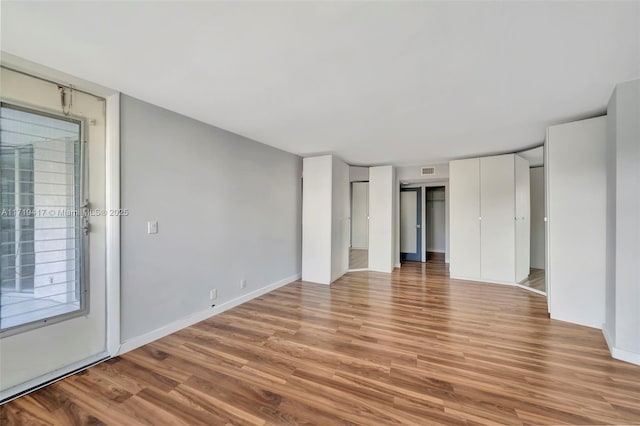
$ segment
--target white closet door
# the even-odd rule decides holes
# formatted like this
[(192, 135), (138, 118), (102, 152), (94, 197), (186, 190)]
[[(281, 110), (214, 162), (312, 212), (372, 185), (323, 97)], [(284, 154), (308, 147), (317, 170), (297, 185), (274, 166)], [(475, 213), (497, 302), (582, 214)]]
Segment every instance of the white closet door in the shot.
[(513, 283), (515, 279), (515, 208), (514, 193), (515, 189), (514, 154), (504, 155), (480, 158), (481, 210), (481, 276), (483, 280), (508, 283)]
[(473, 159), (459, 160), (450, 162), (450, 273), (452, 277), (476, 279), (480, 279), (480, 191), (480, 161), (477, 157)]
[(607, 116), (548, 127), (545, 148), (547, 159), (545, 166), (546, 175), (548, 220), (547, 224), (548, 258), (546, 273), (549, 309), (552, 318), (596, 328), (600, 328), (605, 320), (606, 245), (606, 162)]
[(530, 184), (529, 161), (517, 155), (515, 155), (515, 198), (516, 220), (516, 282), (520, 282), (528, 277), (530, 269), (530, 233), (531, 229), (530, 210)]

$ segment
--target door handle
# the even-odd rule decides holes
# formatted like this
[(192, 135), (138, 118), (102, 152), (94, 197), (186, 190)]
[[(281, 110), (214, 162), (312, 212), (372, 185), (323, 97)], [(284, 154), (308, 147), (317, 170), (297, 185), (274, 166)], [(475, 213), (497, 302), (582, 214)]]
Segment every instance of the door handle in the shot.
[(417, 228), (419, 228), (422, 226), (418, 224), (417, 226), (416, 224)]

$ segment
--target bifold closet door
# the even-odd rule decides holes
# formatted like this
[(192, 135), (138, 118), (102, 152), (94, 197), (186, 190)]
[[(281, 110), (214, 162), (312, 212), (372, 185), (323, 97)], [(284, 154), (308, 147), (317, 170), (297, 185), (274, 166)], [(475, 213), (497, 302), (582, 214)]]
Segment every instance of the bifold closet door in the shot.
[(480, 279), (480, 162), (478, 158), (450, 161), (450, 276), (457, 278)]
[(515, 278), (515, 208), (514, 193), (515, 189), (514, 154), (480, 158), (480, 166), (481, 244), (481, 278), (484, 280), (507, 283), (513, 283)]
[(524, 280), (528, 277), (530, 270), (530, 230), (531, 226), (530, 215), (530, 181), (529, 162), (516, 154), (515, 159), (515, 187), (516, 231), (516, 277), (515, 281), (518, 283)]

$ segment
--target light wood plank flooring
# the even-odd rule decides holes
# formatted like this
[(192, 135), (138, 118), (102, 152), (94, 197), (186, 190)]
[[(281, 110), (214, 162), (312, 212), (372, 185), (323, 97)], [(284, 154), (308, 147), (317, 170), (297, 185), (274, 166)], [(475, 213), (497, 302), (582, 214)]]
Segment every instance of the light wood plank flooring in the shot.
[(545, 292), (546, 292), (545, 275), (545, 270), (541, 269), (531, 268), (530, 273), (526, 281), (521, 284), (531, 288)]
[(369, 272), (349, 273), (329, 287), (299, 281), (167, 337), (9, 403), (0, 408), (0, 424), (94, 424), (137, 425), (200, 424), (205, 425), (246, 424), (251, 425), (299, 423), (324, 425), (345, 424), (381, 425), (388, 424), (629, 424), (640, 423), (640, 367), (610, 359), (601, 331), (548, 319), (545, 298), (520, 288), (449, 280), (443, 262), (432, 262), (407, 264), (391, 275)]
[(368, 268), (368, 249), (358, 249), (350, 248), (349, 257), (349, 269), (364, 269)]

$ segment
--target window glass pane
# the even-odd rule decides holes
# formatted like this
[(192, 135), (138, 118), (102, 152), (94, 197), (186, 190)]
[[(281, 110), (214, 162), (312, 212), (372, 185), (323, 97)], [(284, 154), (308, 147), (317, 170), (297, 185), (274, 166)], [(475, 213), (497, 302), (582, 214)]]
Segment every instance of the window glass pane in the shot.
[(82, 279), (82, 215), (69, 215), (68, 212), (78, 212), (81, 207), (81, 164), (80, 123), (11, 107), (4, 103), (0, 110), (0, 329), (4, 330), (25, 324), (42, 321), (48, 318), (82, 310), (84, 286)]

